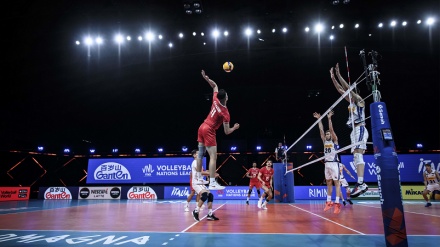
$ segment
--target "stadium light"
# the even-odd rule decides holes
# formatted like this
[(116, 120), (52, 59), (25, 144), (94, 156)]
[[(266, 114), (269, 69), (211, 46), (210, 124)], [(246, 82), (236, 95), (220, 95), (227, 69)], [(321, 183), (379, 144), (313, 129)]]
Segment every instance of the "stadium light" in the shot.
[(426, 20), (426, 24), (430, 26), (434, 24), (435, 20), (435, 19), (431, 17)]
[(407, 24), (406, 20), (405, 22), (404, 20), (402, 23), (402, 26), (406, 26)]
[(215, 30), (213, 30), (212, 34), (214, 38), (218, 38), (219, 34), (219, 32), (216, 28)]
[(355, 24), (355, 28), (359, 28), (359, 24), (357, 24), (359, 23)]
[(417, 145), (416, 143), (417, 148), (420, 148), (418, 149), (423, 148), (423, 144), (418, 143)]
[(84, 42), (87, 46), (91, 46), (93, 43), (93, 41), (91, 37), (86, 37), (84, 41)]
[(138, 40), (141, 41), (143, 40), (143, 37), (142, 36), (138, 36)]
[(324, 28), (322, 24), (319, 23), (315, 25), (315, 32), (320, 33), (322, 32)]
[(391, 27), (395, 27), (397, 23), (397, 22), (393, 20), (394, 21), (391, 21), (390, 25)]
[(43, 146), (39, 146), (38, 145), (37, 150), (41, 152), (42, 150), (43, 152), (44, 148)]
[(116, 35), (115, 37), (115, 41), (119, 44), (123, 43), (123, 39), (124, 40), (122, 35), (118, 34), (120, 35)]
[(183, 33), (179, 33), (179, 38), (183, 38)]
[(246, 36), (248, 36), (248, 37), (252, 34), (252, 30), (249, 28), (248, 27), (245, 31)]
[(95, 42), (99, 45), (103, 43), (103, 39), (101, 37), (97, 37), (95, 40)]
[(380, 28), (384, 27), (383, 26), (383, 23), (379, 23), (378, 26)]
[(134, 151), (136, 152), (134, 153), (140, 153), (140, 149), (138, 148), (137, 147)]
[(282, 30), (283, 33), (286, 33), (287, 32), (287, 28), (285, 26)]
[(91, 154), (94, 154), (96, 150), (95, 149), (91, 149), (89, 150)]
[(224, 31), (224, 33), (223, 33), (226, 38), (229, 34), (229, 32), (228, 31)]
[(164, 149), (160, 147), (156, 150), (159, 150), (157, 151), (161, 153), (165, 150)]
[(421, 22), (423, 21), (419, 20), (418, 19), (417, 24), (421, 24)]
[(262, 147), (260, 146), (256, 146), (256, 150), (259, 151), (263, 150), (262, 149)]
[(309, 32), (310, 30), (309, 26), (308, 28), (307, 26), (305, 29), (305, 32)]
[(344, 24), (341, 24), (340, 23), (339, 28), (342, 28), (340, 29), (344, 28)]
[(183, 146), (182, 149), (183, 152), (187, 152), (188, 150), (189, 149), (185, 146)]
[(68, 148), (66, 148), (62, 151), (64, 151), (64, 153), (70, 153), (70, 149)]
[(232, 151), (236, 151), (237, 149), (237, 147), (235, 146), (231, 146), (230, 149)]
[(113, 148), (112, 151), (112, 153), (118, 153), (119, 150), (117, 148)]

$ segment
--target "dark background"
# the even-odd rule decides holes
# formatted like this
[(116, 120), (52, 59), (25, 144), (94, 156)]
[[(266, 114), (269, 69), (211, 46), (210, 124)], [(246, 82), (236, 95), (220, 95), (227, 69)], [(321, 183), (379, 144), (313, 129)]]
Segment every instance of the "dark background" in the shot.
[[(86, 153), (89, 148), (105, 153), (116, 147), (122, 152), (130, 152), (137, 146), (145, 153), (154, 152), (159, 145), (169, 152), (180, 152), (181, 146), (196, 147), (196, 131), (210, 109), (212, 91), (200, 74), (201, 68), (229, 94), (228, 108), (231, 114), (231, 124), (238, 122), (242, 128), (227, 137), (221, 129), (217, 135), (220, 151), (227, 152), (229, 145), (239, 145), (239, 152), (252, 151), (256, 145), (263, 145), (263, 151), (273, 151), (278, 141), (285, 139), (288, 146), (296, 141), (314, 122), (312, 112), (325, 112), (339, 97), (331, 82), (328, 70), (338, 62), (341, 66), (341, 73), (346, 77), (344, 45), (348, 51), (351, 81), (355, 81), (363, 72), (359, 54), (361, 49), (378, 51), (381, 55), (379, 66), (381, 84), (379, 89), (387, 106), (398, 150), (414, 149), (421, 142), (427, 150), (439, 150), (440, 81), (439, 46), (439, 1), (367, 1), (353, 0), (348, 4), (332, 5), (332, 1), (229, 1), (202, 1), (203, 15), (185, 15), (182, 1), (131, 1), (103, 0), (96, 1), (12, 1), (1, 16), (4, 29), (3, 41), (1, 106), (0, 143), (1, 150), (18, 150), (31, 151), (41, 144), (47, 152), (59, 152), (68, 146), (76, 154)], [(148, 30), (163, 34), (164, 40), (151, 42), (137, 42), (136, 37)], [(83, 38), (88, 35), (95, 37), (99, 34), (104, 38), (104, 45), (87, 48), (83, 44)], [(117, 32), (132, 36), (133, 40), (118, 47), (112, 40)], [(230, 32), (229, 38), (220, 37), (215, 43), (210, 34), (213, 27)], [(314, 136), (307, 136), (318, 152), (321, 148), (317, 129), (313, 129)], [(236, 67), (232, 73), (225, 73), (221, 67), (224, 61), (232, 61)], [(326, 28), (319, 37), (313, 31), (313, 25), (320, 20)], [(335, 113), (342, 126), (347, 117), (346, 109)], [(248, 39), (242, 34), (246, 26), (254, 28), (254, 34)], [(432, 15), (437, 21), (430, 27), (423, 22)], [(359, 87), (363, 97), (370, 93), (363, 82)], [(393, 18), (398, 22), (394, 29), (388, 25)], [(303, 152), (303, 143), (293, 148)], [(308, 34), (303, 31), (306, 25), (312, 29)], [(279, 31), (285, 26), (289, 31), (284, 34)], [(183, 40), (177, 37), (179, 32), (185, 33)], [(400, 26), (403, 20), (409, 21), (406, 27)], [(385, 23), (382, 29), (376, 27), (379, 22)], [(170, 41), (175, 45), (171, 50), (167, 45)], [(332, 42), (328, 38), (330, 34), (336, 35)], [(359, 29), (353, 29), (355, 23), (361, 24)], [(340, 23), (346, 24), (342, 30), (338, 28)], [(263, 32), (256, 36), (257, 27)], [(76, 40), (82, 41), (82, 45), (75, 45)], [(423, 21), (419, 26), (415, 22), (419, 19)], [(190, 35), (194, 30), (198, 36)]]

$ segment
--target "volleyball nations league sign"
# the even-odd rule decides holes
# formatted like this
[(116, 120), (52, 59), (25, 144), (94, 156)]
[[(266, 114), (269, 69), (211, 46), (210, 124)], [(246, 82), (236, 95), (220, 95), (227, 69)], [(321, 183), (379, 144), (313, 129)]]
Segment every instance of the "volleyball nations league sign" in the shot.
[[(88, 166), (87, 184), (111, 184), (134, 183), (189, 183), (189, 178), (191, 171), (191, 165), (194, 159), (191, 157), (174, 157), (170, 158), (123, 158), (101, 159), (89, 159)], [(203, 166), (205, 166), (205, 160), (203, 160)]]

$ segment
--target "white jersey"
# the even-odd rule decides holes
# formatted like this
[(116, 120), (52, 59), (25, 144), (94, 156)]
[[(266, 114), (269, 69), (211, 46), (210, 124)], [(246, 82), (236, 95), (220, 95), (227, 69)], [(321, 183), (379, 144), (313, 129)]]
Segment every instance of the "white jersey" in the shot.
[(338, 158), (336, 152), (337, 149), (335, 144), (333, 141), (329, 141), (325, 140), (324, 143), (324, 150), (325, 162), (338, 162)]
[(439, 183), (439, 182), (436, 175), (436, 171), (435, 170), (431, 170), (431, 171), (429, 174), (425, 169), (424, 174), (424, 175), (427, 181), (428, 185), (433, 184)]
[(348, 105), (349, 116), (348, 120), (346, 124), (351, 128), (352, 126), (352, 118), (355, 126), (356, 125), (362, 123), (365, 125), (365, 107), (361, 107), (354, 103), (350, 103), (349, 107)]

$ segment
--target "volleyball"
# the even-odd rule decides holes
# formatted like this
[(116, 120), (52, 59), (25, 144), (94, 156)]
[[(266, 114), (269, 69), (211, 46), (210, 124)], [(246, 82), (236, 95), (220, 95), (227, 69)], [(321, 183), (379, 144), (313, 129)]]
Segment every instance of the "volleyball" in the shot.
[(223, 67), (224, 71), (229, 73), (230, 72), (234, 69), (234, 65), (230, 62), (225, 62), (223, 65)]

